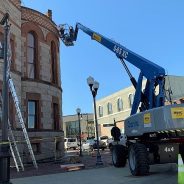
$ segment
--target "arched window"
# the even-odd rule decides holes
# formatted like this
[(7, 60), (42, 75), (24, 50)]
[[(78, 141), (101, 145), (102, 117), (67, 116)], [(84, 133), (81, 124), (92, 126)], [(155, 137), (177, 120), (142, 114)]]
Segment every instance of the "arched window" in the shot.
[(27, 59), (28, 67), (27, 65), (28, 74), (28, 78), (34, 79), (35, 77), (36, 79), (36, 40), (34, 32), (29, 32), (27, 36)]
[(118, 98), (117, 103), (117, 108), (118, 112), (123, 110), (123, 102), (121, 98)]
[(103, 107), (101, 106), (99, 106), (99, 117), (102, 117), (103, 115)]
[(107, 105), (107, 112), (108, 114), (112, 114), (113, 110), (112, 109), (112, 103), (109, 102)]
[(134, 95), (133, 94), (129, 94), (129, 98), (128, 96), (129, 102), (129, 107), (132, 107), (134, 98)]
[(54, 42), (52, 40), (51, 45), (51, 68), (52, 72), (51, 74), (52, 76), (51, 75), (52, 81), (52, 83), (57, 84), (57, 59), (56, 46)]

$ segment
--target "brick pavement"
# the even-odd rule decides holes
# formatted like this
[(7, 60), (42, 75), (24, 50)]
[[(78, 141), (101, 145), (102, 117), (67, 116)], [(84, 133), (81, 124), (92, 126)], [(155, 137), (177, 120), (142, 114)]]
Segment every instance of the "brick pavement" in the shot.
[[(28, 166), (25, 166), (25, 170), (24, 172), (22, 171), (18, 172), (17, 173), (16, 168), (11, 168), (11, 178), (18, 178), (23, 177), (36, 176), (52, 174), (66, 172), (66, 170), (61, 168), (61, 165), (65, 164), (69, 164), (70, 163), (65, 163), (65, 161), (59, 161), (57, 162), (39, 163), (38, 164), (38, 170), (35, 169), (32, 165)], [(83, 164), (84, 164), (85, 168), (86, 169), (97, 168), (100, 166), (96, 166), (96, 152), (90, 153), (84, 152), (82, 157), (80, 157), (80, 161), (78, 158), (77, 163), (78, 161)], [(99, 167), (105, 167), (112, 166), (111, 155), (110, 151), (108, 150), (104, 150), (106, 151), (101, 151), (101, 157), (104, 165)]]

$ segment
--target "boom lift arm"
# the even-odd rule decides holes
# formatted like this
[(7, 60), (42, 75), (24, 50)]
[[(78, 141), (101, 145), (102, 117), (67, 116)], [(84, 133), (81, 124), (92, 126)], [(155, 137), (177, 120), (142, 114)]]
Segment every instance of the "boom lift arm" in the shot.
[[(147, 175), (149, 172), (149, 165), (161, 163), (177, 163), (179, 153), (184, 159), (184, 117), (182, 112), (184, 112), (184, 104), (178, 104), (164, 105), (165, 97), (164, 93), (165, 71), (163, 68), (131, 51), (118, 43), (105, 37), (102, 35), (95, 32), (79, 23), (77, 23), (74, 31), (73, 27), (68, 27), (66, 30), (66, 25), (61, 25), (59, 28), (60, 36), (65, 45), (72, 46), (77, 39), (78, 31), (80, 29), (94, 40), (98, 42), (116, 54), (125, 68), (135, 89), (135, 94), (131, 112), (131, 115), (124, 120), (125, 133), (127, 137), (126, 144), (114, 144), (112, 148), (112, 155), (113, 165), (116, 167), (125, 167), (127, 158), (128, 158), (129, 166), (130, 170), (133, 175)], [(139, 77), (137, 81), (135, 79), (131, 74), (124, 60), (130, 63), (139, 69), (140, 71)], [(144, 91), (142, 88), (143, 76), (147, 79)], [(137, 113), (138, 108), (145, 112)], [(157, 86), (159, 89), (157, 95), (155, 92)]]
[[(160, 66), (154, 63), (135, 53), (125, 47), (114, 41), (86, 27), (79, 23), (77, 23), (75, 29), (75, 30), (70, 26), (66, 27), (66, 24), (62, 25), (59, 26), (59, 29), (60, 37), (63, 42), (66, 46), (73, 46), (75, 41), (77, 40), (78, 30), (81, 29), (82, 31), (90, 36), (92, 40), (94, 40), (98, 42), (116, 54), (116, 55), (120, 60), (128, 74), (132, 83), (135, 88), (135, 92), (134, 101), (132, 107), (131, 115), (135, 114), (140, 106), (140, 111), (143, 111), (157, 107), (163, 106), (164, 104), (165, 97), (164, 96), (164, 82), (165, 70)], [(140, 69), (140, 72), (139, 77), (137, 82), (130, 72), (124, 60), (125, 60), (133, 65), (139, 69)], [(143, 77), (147, 78), (147, 82), (143, 93), (142, 89), (142, 85)], [(155, 95), (155, 89), (158, 85), (159, 89), (158, 95)]]

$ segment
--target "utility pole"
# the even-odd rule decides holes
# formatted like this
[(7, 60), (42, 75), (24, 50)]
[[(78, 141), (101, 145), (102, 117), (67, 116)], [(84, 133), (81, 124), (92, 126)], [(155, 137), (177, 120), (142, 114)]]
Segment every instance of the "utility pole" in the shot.
[(2, 143), (5, 143), (0, 145), (0, 184), (10, 184), (10, 156), (8, 138), (8, 112), (9, 108), (8, 89), (8, 81), (9, 77), (8, 66), (8, 36), (10, 27), (8, 23), (9, 21), (9, 15), (7, 12), (2, 19), (0, 23), (4, 28), (4, 62), (3, 81), (3, 85), (2, 94), (3, 98), (2, 111)]
[(89, 140), (89, 126), (88, 122), (89, 124), (88, 119), (88, 113), (86, 113), (87, 120), (86, 118), (87, 126), (87, 131), (88, 135), (87, 137)]

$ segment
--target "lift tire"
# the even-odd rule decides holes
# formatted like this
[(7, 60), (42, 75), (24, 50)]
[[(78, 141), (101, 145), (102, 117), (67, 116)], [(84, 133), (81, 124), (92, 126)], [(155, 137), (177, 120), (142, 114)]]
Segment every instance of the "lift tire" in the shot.
[(112, 162), (115, 167), (125, 167), (127, 158), (127, 150), (125, 146), (121, 145), (113, 145), (112, 150)]
[(134, 144), (132, 144), (129, 148), (128, 159), (130, 171), (131, 171), (132, 175), (137, 176), (148, 175), (149, 173), (149, 159), (147, 149), (145, 145), (144, 144), (136, 143)]

